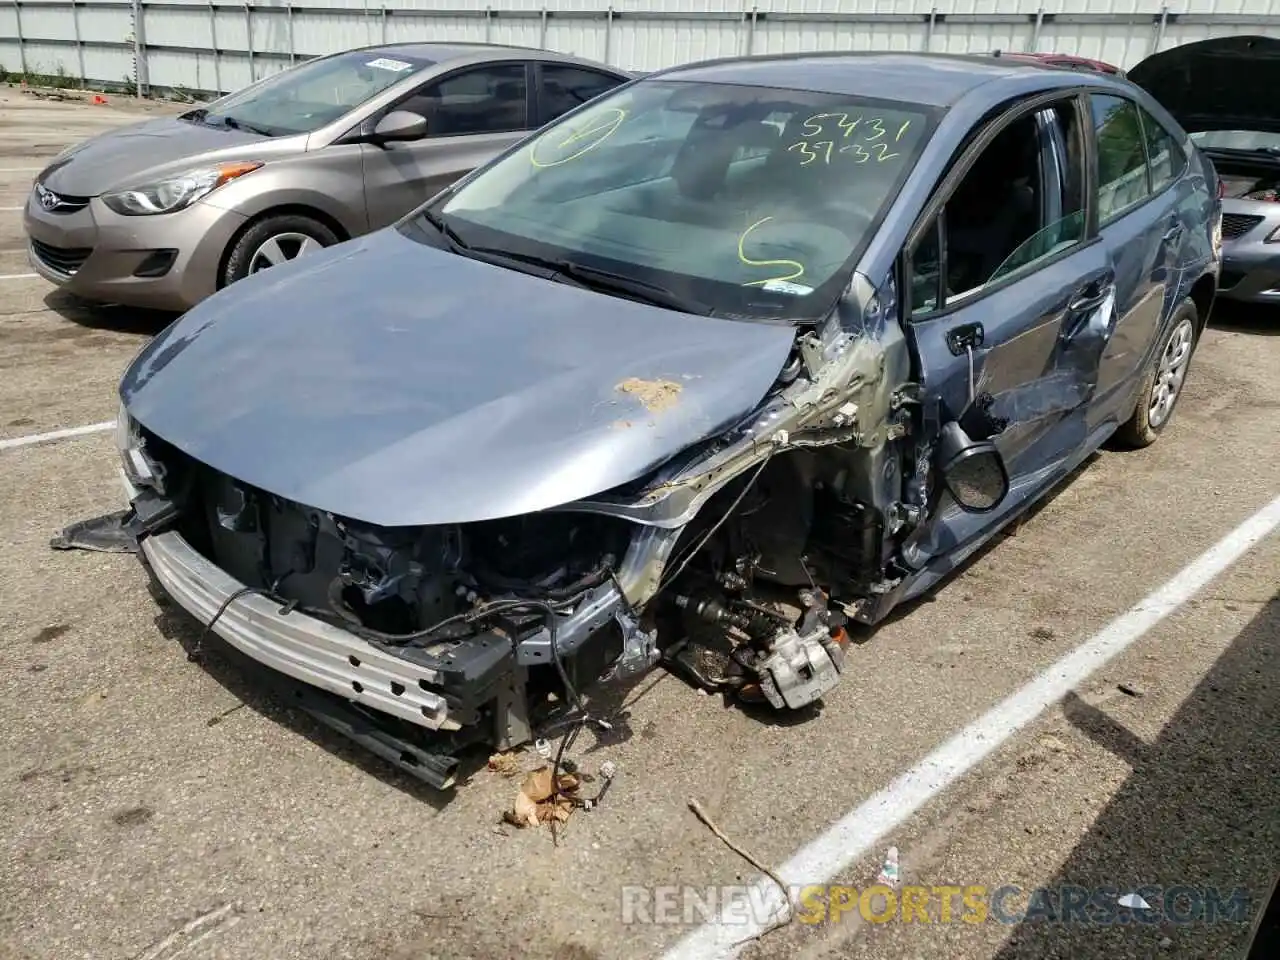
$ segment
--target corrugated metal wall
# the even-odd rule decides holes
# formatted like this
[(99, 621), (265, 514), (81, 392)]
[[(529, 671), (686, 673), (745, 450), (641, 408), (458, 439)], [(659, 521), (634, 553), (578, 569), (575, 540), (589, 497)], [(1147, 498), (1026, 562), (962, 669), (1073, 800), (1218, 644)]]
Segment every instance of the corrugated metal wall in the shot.
[(211, 91), (233, 90), (301, 58), (385, 40), (465, 40), (550, 47), (636, 69), (651, 70), (686, 61), (726, 55), (833, 49), (886, 49), (961, 52), (1022, 49), (1076, 53), (1129, 67), (1154, 50), (1215, 35), (1253, 32), (1280, 36), (1280, 0), (1041, 0), (612, 0), (310, 0), (302, 5), (275, 0), (245, 4), (218, 0), (0, 0), (0, 67), (12, 73), (88, 79), (93, 82)]

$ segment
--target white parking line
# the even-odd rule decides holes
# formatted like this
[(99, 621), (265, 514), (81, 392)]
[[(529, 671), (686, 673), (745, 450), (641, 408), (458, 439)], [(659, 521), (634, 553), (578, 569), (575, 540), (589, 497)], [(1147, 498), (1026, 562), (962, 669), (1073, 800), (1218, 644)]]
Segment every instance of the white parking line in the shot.
[(0, 207), (0, 211), (9, 212), (13, 212), (25, 210), (24, 206), (6, 206), (4, 207)]
[(35, 273), (21, 273), (23, 274), (0, 275), (0, 281), (29, 279), (38, 277), (39, 275)]
[(108, 431), (115, 428), (115, 420), (112, 421), (57, 430), (45, 433), (6, 439), (0, 439), (0, 450), (11, 449), (31, 445)]
[[(1192, 597), (1280, 525), (1280, 500), (1278, 496), (1133, 608), (1119, 616), (1086, 642), (959, 732), (884, 788), (842, 817), (776, 871), (795, 892), (807, 885), (827, 883), (930, 801), (981, 762), (1016, 733)], [(734, 956), (742, 941), (767, 929), (770, 916), (783, 916), (784, 895), (773, 881), (761, 877), (750, 890), (749, 903), (734, 908), (733, 921), (725, 922), (725, 914), (691, 932), (664, 956), (664, 960), (687, 960)]]
[(0, 168), (0, 174), (34, 172), (38, 172), (44, 168), (38, 167), (19, 167), (17, 168)]

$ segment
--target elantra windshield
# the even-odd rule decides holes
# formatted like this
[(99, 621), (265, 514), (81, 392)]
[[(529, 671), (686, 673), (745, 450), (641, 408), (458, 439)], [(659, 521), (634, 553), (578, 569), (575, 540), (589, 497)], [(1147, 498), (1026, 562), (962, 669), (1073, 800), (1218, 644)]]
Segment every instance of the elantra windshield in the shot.
[(390, 86), (432, 65), (431, 61), (364, 49), (316, 59), (278, 73), (254, 86), (235, 92), (183, 117), (194, 122), (245, 130), (269, 136), (285, 136), (311, 132), (336, 120)]
[(856, 261), (916, 161), (938, 118), (932, 108), (906, 103), (807, 91), (659, 79), (642, 82), (601, 98), (532, 138), (422, 214), (463, 246), (572, 268), (564, 273), (587, 283), (605, 271), (615, 290), (645, 284), (695, 311), (747, 319), (799, 319), (825, 313), (843, 288)]

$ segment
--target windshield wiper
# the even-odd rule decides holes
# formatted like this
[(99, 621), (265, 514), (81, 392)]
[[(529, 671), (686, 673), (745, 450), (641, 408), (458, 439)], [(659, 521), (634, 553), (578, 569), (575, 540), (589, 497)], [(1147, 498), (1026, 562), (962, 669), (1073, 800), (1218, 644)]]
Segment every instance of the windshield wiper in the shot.
[(446, 238), (458, 250), (471, 251), (471, 247), (451, 226), (444, 221), (442, 217), (429, 210), (423, 210), (421, 214), (422, 218)]
[(466, 241), (439, 215), (430, 210), (422, 210), (421, 217), (449, 241), (455, 253), (498, 259), (510, 263), (526, 264), (550, 272), (552, 278), (558, 277), (567, 279), (582, 287), (602, 292), (615, 292), (654, 305), (693, 314), (714, 316), (713, 309), (699, 301), (683, 297), (660, 285), (585, 266), (566, 260), (541, 257), (488, 246), (474, 246)]
[(651, 304), (687, 313), (711, 316), (715, 312), (709, 306), (699, 301), (681, 296), (663, 286), (610, 272), (588, 267), (569, 261), (562, 261), (557, 268), (558, 273), (592, 289), (604, 292), (610, 291), (624, 294)]
[(272, 132), (262, 127), (242, 121), (230, 116), (221, 116), (222, 125), (229, 128), (240, 131), (248, 132), (268, 137), (275, 136)]
[(570, 280), (580, 286), (601, 292), (615, 292), (654, 305), (693, 314), (711, 316), (715, 312), (709, 306), (699, 301), (681, 296), (661, 285), (586, 266), (567, 260), (547, 258), (488, 247), (470, 247), (469, 252), (495, 256), (544, 268), (556, 276)]

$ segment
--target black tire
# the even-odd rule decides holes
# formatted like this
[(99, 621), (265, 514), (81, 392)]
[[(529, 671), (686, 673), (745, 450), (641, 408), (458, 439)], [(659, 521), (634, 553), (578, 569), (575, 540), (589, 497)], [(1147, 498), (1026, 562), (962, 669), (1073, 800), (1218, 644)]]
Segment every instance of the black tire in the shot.
[(231, 246), (220, 278), (220, 286), (226, 286), (247, 276), (250, 272), (255, 254), (272, 238), (291, 235), (308, 237), (325, 247), (338, 243), (340, 238), (326, 225), (312, 218), (298, 214), (278, 214), (265, 216), (254, 222), (238, 236)]
[[(1154, 443), (1172, 420), (1177, 404), (1185, 388), (1185, 382), (1199, 337), (1200, 326), (1196, 304), (1188, 297), (1175, 310), (1156, 350), (1147, 366), (1137, 393), (1135, 408), (1129, 420), (1120, 426), (1113, 438), (1118, 446), (1130, 449), (1144, 448)], [(1161, 366), (1175, 340), (1185, 335), (1188, 322), (1190, 326), (1190, 338), (1187, 353), (1181, 367), (1181, 377), (1171, 403), (1158, 421), (1153, 426), (1151, 419), (1153, 401)]]

